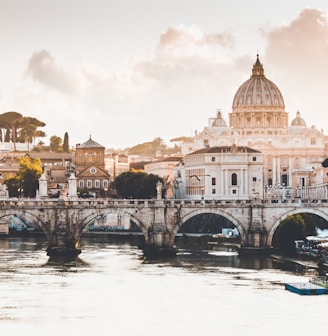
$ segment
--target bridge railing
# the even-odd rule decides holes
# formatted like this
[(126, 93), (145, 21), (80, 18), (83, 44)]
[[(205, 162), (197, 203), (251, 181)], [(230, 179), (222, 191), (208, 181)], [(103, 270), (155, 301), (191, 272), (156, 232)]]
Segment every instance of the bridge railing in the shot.
[(109, 198), (87, 199), (66, 199), (68, 200), (49, 198), (0, 198), (0, 208), (13, 208), (17, 207), (32, 208), (50, 208), (63, 207), (86, 208), (129, 208), (152, 207), (156, 206), (177, 207), (231, 207), (255, 205), (272, 206), (289, 206), (293, 204), (298, 206), (302, 205), (327, 204), (328, 203), (328, 199), (297, 198), (279, 199), (260, 199), (244, 200), (232, 199), (228, 200), (208, 199), (199, 200), (181, 199), (165, 199), (161, 200), (149, 199), (113, 199)]

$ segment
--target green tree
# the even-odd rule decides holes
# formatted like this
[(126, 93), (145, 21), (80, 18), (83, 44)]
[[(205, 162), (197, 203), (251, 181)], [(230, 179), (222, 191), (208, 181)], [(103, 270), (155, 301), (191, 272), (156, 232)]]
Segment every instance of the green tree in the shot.
[(38, 130), (38, 127), (43, 127), (47, 124), (35, 118), (31, 117), (23, 117), (23, 119), (20, 126), (21, 128), (19, 134), (19, 138), (20, 142), (25, 143), (29, 143), (27, 144), (34, 142), (37, 137), (45, 137), (46, 135), (44, 131)]
[(14, 145), (14, 150), (16, 150), (17, 132), (18, 129), (23, 120), (23, 116), (20, 113), (12, 111), (13, 112), (7, 112), (0, 115), (0, 127), (6, 129), (8, 135), (10, 131), (11, 133), (11, 138)]
[(6, 178), (4, 182), (7, 186), (10, 197), (18, 197), (22, 195), (25, 197), (35, 197), (38, 186), (38, 179), (40, 178), (42, 171), (41, 161), (39, 158), (31, 159), (29, 155), (25, 155), (25, 156), (18, 159), (19, 165), (20, 165), (18, 173), (15, 175), (9, 174)]
[(54, 152), (62, 152), (62, 138), (58, 136), (54, 135), (50, 137), (50, 150)]
[(137, 172), (129, 171), (121, 174), (115, 178), (113, 185), (116, 190), (118, 195), (123, 198), (127, 198), (148, 199), (156, 197), (157, 194), (156, 185), (158, 181), (163, 182), (162, 178), (157, 175), (144, 173), (145, 172)]
[(65, 132), (64, 137), (63, 146), (63, 150), (65, 153), (69, 153), (69, 139), (68, 132)]
[(21, 181), (20, 177), (18, 175), (8, 174), (4, 182), (6, 185), (8, 189), (9, 197), (19, 197)]
[(31, 117), (25, 117), (21, 114), (13, 111), (0, 114), (0, 128), (6, 130), (5, 137), (6, 142), (12, 141), (14, 145), (14, 150), (16, 150), (16, 145), (17, 141), (22, 142), (32, 143), (32, 140), (36, 137), (44, 137), (45, 133), (39, 130), (38, 131), (38, 127), (44, 127), (45, 123), (35, 118)]

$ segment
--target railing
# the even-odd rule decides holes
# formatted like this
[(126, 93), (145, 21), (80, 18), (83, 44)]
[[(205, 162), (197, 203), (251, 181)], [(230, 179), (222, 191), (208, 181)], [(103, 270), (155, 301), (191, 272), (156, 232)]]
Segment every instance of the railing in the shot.
[(17, 207), (22, 208), (52, 208), (65, 206), (69, 206), (73, 208), (107, 208), (116, 207), (120, 208), (153, 207), (159, 202), (168, 207), (218, 207), (242, 207), (251, 205), (258, 206), (276, 207), (305, 206), (328, 205), (328, 199), (305, 199), (299, 198), (277, 199), (260, 199), (246, 200), (228, 199), (224, 200), (212, 199), (195, 200), (185, 199), (165, 199), (161, 200), (149, 199), (113, 199), (109, 198), (87, 199), (70, 199), (66, 200), (62, 199), (46, 198), (42, 199), (34, 198), (2, 198), (0, 201), (0, 208), (13, 208)]

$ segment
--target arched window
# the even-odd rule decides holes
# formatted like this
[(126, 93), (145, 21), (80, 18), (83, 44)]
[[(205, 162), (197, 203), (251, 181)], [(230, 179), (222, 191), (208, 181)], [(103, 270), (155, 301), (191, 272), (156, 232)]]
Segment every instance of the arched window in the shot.
[(237, 185), (237, 174), (236, 173), (232, 173), (231, 178), (231, 185)]

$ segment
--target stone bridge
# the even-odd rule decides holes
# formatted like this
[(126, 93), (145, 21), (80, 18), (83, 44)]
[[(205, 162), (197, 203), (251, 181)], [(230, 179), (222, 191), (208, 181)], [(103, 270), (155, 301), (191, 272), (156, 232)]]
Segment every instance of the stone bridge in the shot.
[(64, 254), (75, 255), (81, 252), (80, 242), (82, 231), (89, 225), (102, 216), (113, 214), (128, 216), (141, 230), (145, 239), (145, 247), (152, 251), (173, 252), (175, 237), (180, 227), (187, 221), (193, 217), (202, 214), (215, 214), (226, 218), (238, 229), (241, 239), (241, 246), (245, 248), (263, 249), (271, 247), (273, 235), (278, 226), (287, 216), (304, 212), (317, 215), (328, 221), (328, 204), (327, 199), (317, 200), (296, 199), (280, 200), (253, 200), (246, 201), (230, 200), (165, 200), (161, 199), (149, 200), (88, 199), (10, 199), (0, 200), (0, 232), (8, 233), (8, 223), (5, 219), (13, 215), (23, 220), (28, 218), (39, 225), (46, 235), (48, 242), (48, 247), (47, 251), (49, 256)]

